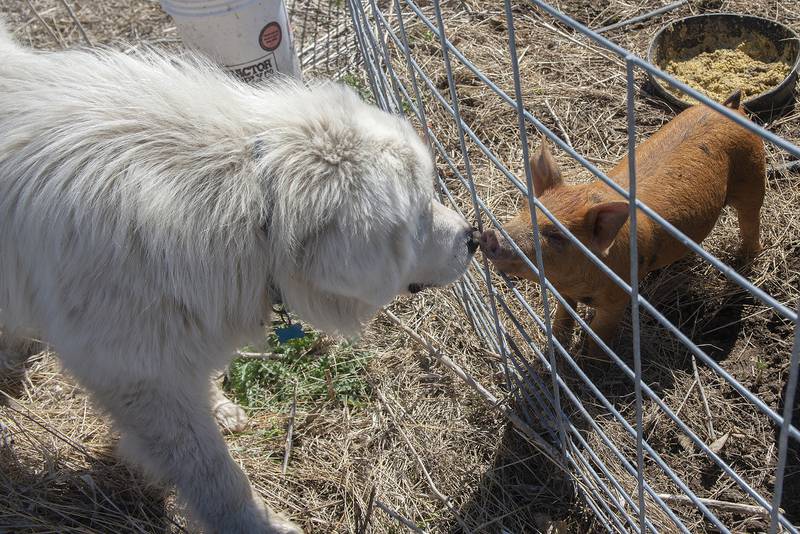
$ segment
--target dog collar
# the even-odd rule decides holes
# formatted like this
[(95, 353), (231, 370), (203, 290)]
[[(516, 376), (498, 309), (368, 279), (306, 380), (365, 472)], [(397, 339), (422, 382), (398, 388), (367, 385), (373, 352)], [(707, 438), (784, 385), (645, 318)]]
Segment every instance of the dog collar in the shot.
[(294, 339), (300, 339), (305, 337), (306, 333), (303, 328), (302, 324), (298, 321), (292, 321), (290, 312), (285, 308), (279, 291), (272, 282), (269, 286), (269, 297), (272, 301), (272, 311), (278, 317), (280, 322), (279, 326), (274, 326), (274, 333), (279, 343), (283, 344)]
[(274, 283), (270, 282), (267, 289), (267, 296), (270, 302), (273, 307), (283, 305), (283, 300), (280, 291)]

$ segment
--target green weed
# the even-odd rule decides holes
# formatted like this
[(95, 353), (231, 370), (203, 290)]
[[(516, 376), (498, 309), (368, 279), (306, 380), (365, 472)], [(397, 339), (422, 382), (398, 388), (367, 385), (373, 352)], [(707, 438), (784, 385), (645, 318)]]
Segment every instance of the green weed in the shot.
[(329, 344), (317, 332), (309, 332), (304, 338), (291, 340), (280, 344), (273, 332), (268, 336), (263, 346), (245, 348), (246, 352), (267, 352), (279, 355), (277, 359), (264, 360), (249, 358), (237, 358), (231, 365), (223, 386), (242, 407), (254, 409), (286, 410), (291, 403), (296, 389), (298, 403), (312, 403), (327, 401), (347, 404), (352, 407), (358, 407), (364, 404), (370, 395), (370, 388), (364, 377), (365, 370), (372, 354), (347, 343)]
[[(361, 97), (361, 98), (370, 103), (374, 104), (375, 102), (374, 96), (371, 91), (362, 78), (355, 74), (347, 73), (341, 77), (341, 81), (347, 85), (355, 89)], [(404, 99), (402, 99), (401, 105), (403, 113), (406, 115), (412, 114), (413, 110), (412, 106)]]
[(345, 73), (340, 80), (347, 85), (355, 89), (362, 99), (370, 103), (375, 103), (374, 95), (361, 76), (354, 73)]

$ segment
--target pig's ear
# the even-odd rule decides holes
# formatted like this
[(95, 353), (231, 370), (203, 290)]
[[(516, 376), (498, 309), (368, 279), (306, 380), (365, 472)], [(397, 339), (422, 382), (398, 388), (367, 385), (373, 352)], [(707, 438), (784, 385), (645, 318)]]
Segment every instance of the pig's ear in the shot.
[(561, 172), (550, 151), (546, 138), (542, 136), (541, 142), (539, 147), (535, 154), (531, 157), (530, 163), (535, 194), (539, 196), (549, 189), (557, 186), (562, 183)]
[(723, 102), (723, 106), (725, 106), (732, 109), (739, 110), (741, 106), (741, 102), (743, 94), (742, 89), (737, 89)]
[(606, 202), (593, 207), (587, 212), (586, 221), (588, 227), (590, 231), (591, 241), (591, 248), (602, 256), (606, 254), (616, 238), (620, 230), (627, 220), (629, 215), (629, 204), (626, 202)]

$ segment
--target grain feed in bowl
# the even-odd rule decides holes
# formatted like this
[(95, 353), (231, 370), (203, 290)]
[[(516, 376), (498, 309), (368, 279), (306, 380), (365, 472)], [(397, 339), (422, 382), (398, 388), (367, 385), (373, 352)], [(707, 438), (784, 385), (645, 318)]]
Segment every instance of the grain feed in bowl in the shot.
[[(756, 96), (780, 84), (791, 73), (791, 66), (788, 56), (779, 54), (774, 44), (762, 34), (754, 33), (732, 47), (717, 35), (708, 35), (704, 41), (693, 48), (668, 55), (676, 58), (668, 61), (664, 67), (665, 71), (702, 93), (719, 102), (723, 101), (734, 91), (741, 89), (745, 98)], [(696, 102), (677, 89), (671, 88), (670, 92), (682, 100), (692, 104)], [(710, 40), (717, 41), (719, 48), (714, 48)]]

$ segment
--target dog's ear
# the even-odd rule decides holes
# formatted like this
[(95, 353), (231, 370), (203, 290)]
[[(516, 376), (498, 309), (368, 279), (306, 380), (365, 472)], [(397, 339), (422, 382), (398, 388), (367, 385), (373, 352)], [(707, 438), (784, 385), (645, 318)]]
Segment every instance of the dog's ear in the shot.
[(620, 230), (627, 220), (629, 215), (629, 204), (626, 202), (605, 202), (592, 207), (587, 213), (585, 221), (589, 231), (591, 248), (602, 256), (606, 255), (614, 242)]
[(541, 141), (540, 145), (535, 154), (531, 157), (530, 161), (534, 190), (537, 197), (541, 195), (547, 190), (562, 184), (561, 172), (549, 148), (546, 138), (542, 135)]

